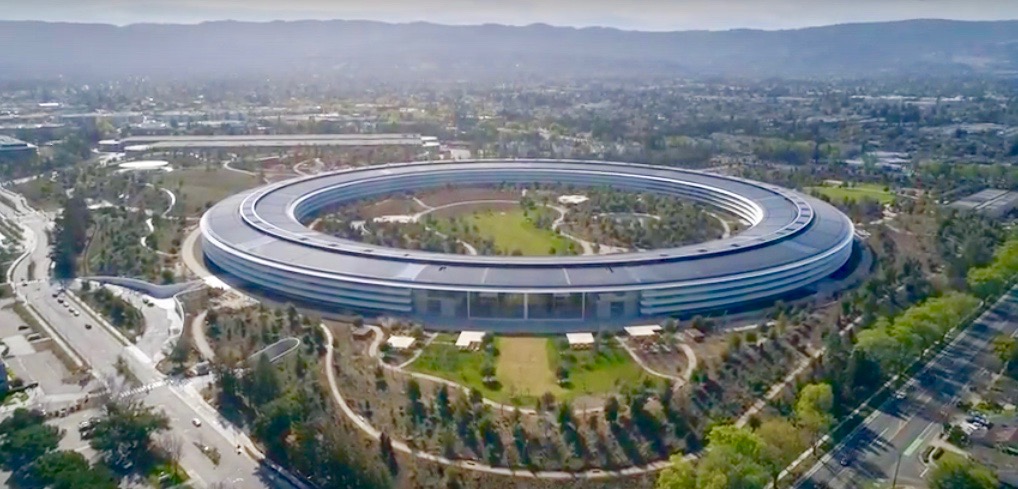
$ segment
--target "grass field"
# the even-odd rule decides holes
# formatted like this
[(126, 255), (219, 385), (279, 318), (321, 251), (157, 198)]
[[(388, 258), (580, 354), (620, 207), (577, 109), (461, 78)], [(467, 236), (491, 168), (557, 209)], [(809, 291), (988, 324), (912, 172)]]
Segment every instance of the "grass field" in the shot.
[(15, 186), (14, 190), (24, 196), (30, 205), (38, 209), (47, 210), (52, 210), (59, 209), (63, 197), (62, 190), (59, 184), (52, 182), (47, 178), (38, 178)]
[(224, 198), (240, 191), (257, 186), (259, 182), (257, 177), (227, 170), (220, 168), (207, 169), (203, 168), (189, 168), (169, 173), (162, 177), (156, 184), (177, 194), (177, 206), (183, 201), (188, 215), (193, 216), (200, 215), (205, 209), (207, 205), (216, 203)]
[(558, 385), (554, 375), (554, 371), (549, 362), (550, 358), (546, 353), (546, 345), (550, 343), (548, 339), (539, 337), (506, 337), (501, 339), (499, 345), (500, 353), (496, 366), (496, 374), (502, 384), (502, 390), (506, 392), (510, 398), (517, 397), (522, 402), (530, 404), (546, 392), (550, 392), (559, 397), (566, 392)]
[(510, 253), (514, 250), (519, 250), (523, 255), (532, 256), (539, 256), (560, 254), (569, 249), (572, 242), (550, 230), (538, 228), (532, 221), (525, 217), (522, 208), (504, 211), (491, 211), (477, 212), (463, 218), (469, 223), (477, 228), (477, 235), (483, 238), (493, 240), (496, 247)]
[(874, 184), (856, 184), (856, 186), (850, 187), (838, 187), (830, 186), (808, 187), (808, 190), (815, 191), (835, 201), (844, 201), (849, 199), (856, 200), (867, 199), (874, 200), (883, 204), (891, 203), (895, 196), (889, 191), (885, 190), (885, 186)]
[[(409, 368), (415, 371), (438, 376), (478, 390), (487, 398), (503, 403), (527, 406), (533, 406), (538, 398), (549, 391), (559, 400), (570, 400), (582, 396), (593, 396), (618, 391), (623, 385), (636, 385), (646, 379), (646, 374), (624, 350), (613, 344), (603, 346), (597, 355), (592, 351), (571, 351), (559, 352), (551, 339), (544, 337), (497, 337), (495, 343), (500, 353), (496, 363), (496, 376), (501, 386), (497, 389), (490, 389), (483, 384), (480, 372), (485, 356), (483, 352), (461, 351), (454, 346), (455, 337), (443, 334), (436, 339)], [(572, 357), (570, 363), (574, 365), (570, 372), (571, 385), (566, 387), (559, 386), (554, 375), (560, 362), (567, 361), (566, 356)]]
[[(484, 359), (484, 353), (480, 352), (462, 351), (454, 345), (456, 337), (449, 334), (440, 334), (430, 345), (425, 348), (420, 356), (411, 364), (410, 369), (419, 372), (433, 375), (444, 378), (481, 391), (486, 397), (497, 400), (508, 400), (499, 395), (499, 391), (493, 391), (484, 386), (480, 372)], [(497, 347), (501, 339), (495, 339)]]
[(595, 395), (601, 393), (616, 392), (625, 385), (639, 385), (646, 377), (646, 373), (624, 350), (613, 341), (601, 346), (597, 353), (591, 350), (572, 350), (560, 351), (548, 340), (546, 351), (552, 369), (556, 369), (566, 356), (571, 356), (573, 367), (570, 371), (571, 386), (567, 398), (583, 395)]

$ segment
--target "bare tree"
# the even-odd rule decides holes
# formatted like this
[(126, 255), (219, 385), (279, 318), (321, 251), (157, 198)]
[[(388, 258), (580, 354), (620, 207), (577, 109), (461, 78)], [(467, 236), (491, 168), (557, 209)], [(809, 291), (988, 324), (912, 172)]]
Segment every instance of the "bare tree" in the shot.
[(183, 448), (183, 440), (179, 436), (172, 434), (167, 434), (160, 439), (159, 444), (168, 457), (175, 474), (179, 474), (180, 470), (180, 466), (179, 464)]

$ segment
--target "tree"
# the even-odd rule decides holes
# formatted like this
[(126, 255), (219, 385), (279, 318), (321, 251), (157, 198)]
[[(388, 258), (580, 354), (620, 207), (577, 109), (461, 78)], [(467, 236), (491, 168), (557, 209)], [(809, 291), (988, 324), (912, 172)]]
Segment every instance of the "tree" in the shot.
[(617, 421), (619, 414), (620, 406), (618, 400), (615, 396), (609, 396), (605, 402), (604, 409), (604, 413), (605, 419), (609, 424), (613, 424)]
[(250, 379), (246, 390), (247, 395), (256, 406), (266, 404), (279, 397), (282, 391), (282, 387), (276, 370), (265, 353), (258, 356), (256, 365), (250, 375)]
[(99, 452), (111, 467), (124, 469), (148, 455), (153, 435), (168, 429), (169, 421), (165, 414), (155, 412), (151, 407), (145, 406), (139, 401), (128, 400), (106, 402), (106, 416), (100, 419), (93, 430), (93, 437), (90, 441), (90, 445)]
[(657, 485), (658, 489), (763, 489), (770, 479), (769, 471), (761, 461), (763, 442), (759, 436), (746, 428), (739, 428), (732, 425), (720, 425), (712, 428), (707, 438), (709, 443), (695, 467), (679, 455), (671, 457), (671, 465), (660, 474)]
[(54, 265), (54, 275), (58, 278), (72, 278), (76, 276), (78, 256), (84, 251), (88, 237), (88, 229), (91, 224), (91, 219), (87, 204), (80, 195), (76, 194), (66, 200), (60, 216), (55, 220), (50, 256)]
[(175, 367), (178, 371), (183, 370), (184, 365), (188, 360), (191, 348), (190, 342), (191, 342), (189, 335), (181, 335), (176, 342), (168, 358), (174, 363)]
[(40, 424), (35, 424), (10, 432), (4, 431), (0, 438), (0, 464), (8, 471), (15, 472), (22, 470), (43, 455), (56, 449), (60, 438), (60, 432), (56, 427)]
[(382, 433), (380, 437), (380, 456), (392, 474), (396, 474), (398, 471), (398, 464), (390, 438), (386, 433)]
[(930, 475), (929, 480), (931, 489), (995, 489), (999, 486), (999, 482), (991, 470), (973, 461), (952, 453), (945, 453)]
[(452, 420), (453, 413), (450, 405), (449, 394), (447, 386), (443, 384), (439, 388), (436, 394), (436, 408), (439, 416), (443, 424)]
[(74, 451), (57, 451), (45, 454), (35, 461), (32, 467), (32, 475), (38, 486), (43, 486), (55, 489), (113, 489), (117, 487), (116, 480), (104, 466), (91, 466), (82, 454)]
[(762, 461), (769, 471), (773, 480), (774, 487), (777, 487), (779, 474), (804, 451), (808, 448), (802, 432), (793, 424), (781, 418), (772, 418), (764, 421), (755, 431), (762, 441), (761, 452)]
[(691, 462), (687, 460), (680, 454), (671, 455), (669, 466), (662, 470), (657, 480), (656, 489), (695, 489), (697, 481), (696, 473)]
[(175, 474), (180, 473), (180, 460), (183, 448), (183, 441), (178, 435), (169, 434), (160, 439), (160, 446), (165, 453), (171, 464), (173, 470)]
[(795, 410), (797, 418), (800, 424), (811, 433), (814, 444), (829, 430), (834, 419), (832, 414), (833, 406), (833, 392), (829, 383), (808, 384), (800, 391)]
[(993, 340), (993, 351), (1001, 362), (1006, 370), (1008, 370), (1014, 360), (1018, 359), (1018, 342), (1010, 336), (1001, 334)]

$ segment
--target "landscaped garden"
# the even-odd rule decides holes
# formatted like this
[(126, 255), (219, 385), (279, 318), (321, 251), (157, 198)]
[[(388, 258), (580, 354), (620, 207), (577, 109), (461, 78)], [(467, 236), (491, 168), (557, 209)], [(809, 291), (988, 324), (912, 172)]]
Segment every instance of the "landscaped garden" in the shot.
[[(468, 226), (468, 232), (459, 234), (472, 234), (476, 239), (492, 241), (496, 250), (504, 251), (501, 254), (535, 256), (565, 254), (575, 254), (576, 244), (548, 227), (540, 227), (536, 221), (541, 218), (552, 219), (544, 213), (517, 208), (505, 211), (478, 211), (459, 219), (460, 231), (463, 231), (462, 224)], [(439, 230), (448, 230), (451, 224), (450, 220), (440, 221)]]
[(557, 399), (570, 400), (585, 396), (596, 397), (618, 392), (624, 385), (637, 385), (649, 377), (622, 348), (609, 339), (598, 339), (598, 345), (588, 350), (572, 350), (561, 340), (542, 337), (500, 337), (489, 340), (492, 347), (485, 346), (476, 351), (462, 350), (456, 347), (452, 336), (443, 334), (422, 351), (421, 355), (409, 368), (415, 371), (440, 377), (479, 391), (483, 396), (498, 402), (524, 406), (537, 404), (539, 398), (550, 393)]
[(894, 194), (885, 186), (877, 184), (861, 183), (854, 183), (846, 185), (827, 185), (812, 187), (808, 187), (807, 190), (816, 192), (827, 197), (833, 201), (857, 201), (865, 199), (873, 200), (883, 204), (888, 204), (894, 201)]

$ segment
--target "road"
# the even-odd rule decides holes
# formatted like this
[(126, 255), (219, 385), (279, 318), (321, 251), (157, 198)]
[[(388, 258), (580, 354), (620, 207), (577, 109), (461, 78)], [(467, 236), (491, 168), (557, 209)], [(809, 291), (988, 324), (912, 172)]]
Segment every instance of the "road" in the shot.
[[(293, 487), (247, 453), (257, 453), (247, 436), (224, 420), (203, 400), (194, 386), (189, 383), (178, 383), (159, 372), (150, 358), (136, 346), (124, 344), (116, 334), (85, 313), (75, 316), (53, 296), (60, 286), (48, 278), (50, 264), (46, 229), (50, 222), (49, 216), (31, 209), (20, 195), (1, 189), (3, 194), (18, 203), (16, 210), (0, 204), (0, 213), (23, 225), (30, 253), (11, 270), (11, 282), (17, 295), (30, 304), (49, 325), (92, 369), (94, 376), (102, 380), (115, 373), (117, 360), (122, 357), (142, 386), (137, 395), (147, 404), (165, 412), (170, 418), (170, 433), (184, 441), (180, 463), (189, 473), (195, 486), (202, 487), (222, 482), (228, 487), (248, 488)], [(218, 450), (221, 458), (216, 466), (193, 442)], [(34, 278), (28, 275), (34, 262)], [(249, 449), (238, 453), (238, 445)], [(195, 426), (196, 419), (201, 421), (201, 427)], [(86, 324), (93, 326), (86, 330)]]
[(975, 361), (980, 355), (992, 349), (992, 341), (999, 334), (1015, 335), (1018, 331), (1018, 321), (1013, 320), (1018, 311), (1018, 289), (1013, 289), (969, 327), (961, 332), (932, 360), (902, 388), (903, 398), (890, 397), (847, 438), (807, 472), (797, 486), (801, 488), (858, 488), (875, 481), (892, 481), (897, 466), (897, 481), (900, 486), (927, 487), (924, 478), (929, 468), (919, 459), (923, 449), (941, 434), (942, 426), (957, 410), (954, 406), (966, 393), (968, 385), (980, 375), (987, 375)]

